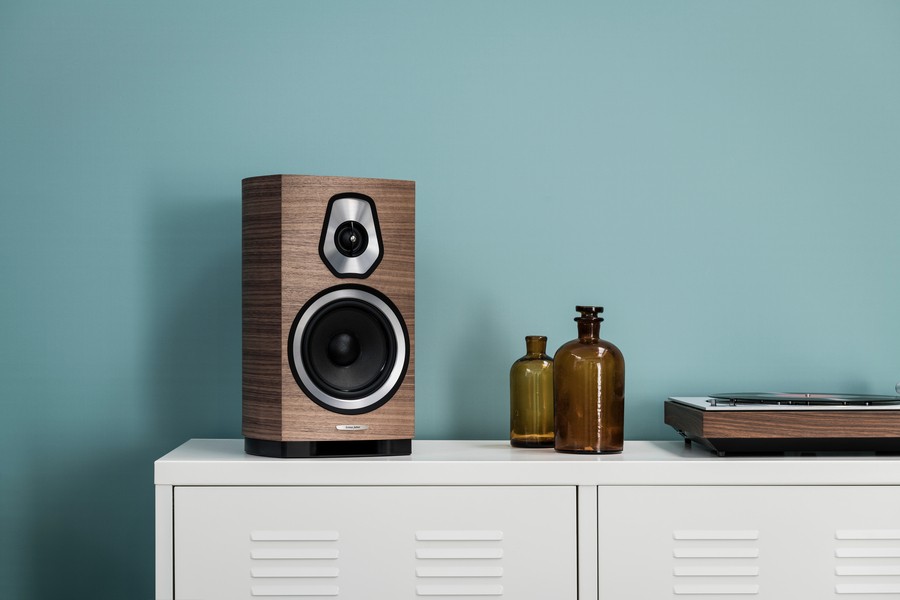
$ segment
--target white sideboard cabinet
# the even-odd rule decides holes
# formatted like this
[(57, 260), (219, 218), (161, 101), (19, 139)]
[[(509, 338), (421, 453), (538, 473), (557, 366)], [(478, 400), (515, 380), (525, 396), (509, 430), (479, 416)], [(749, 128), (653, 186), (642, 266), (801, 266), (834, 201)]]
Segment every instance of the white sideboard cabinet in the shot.
[(627, 442), (621, 455), (585, 456), (560, 454), (548, 449), (514, 449), (504, 441), (414, 441), (412, 456), (379, 458), (275, 459), (245, 455), (241, 440), (190, 440), (156, 462), (156, 600), (193, 600), (345, 598), (363, 600), (428, 598), (509, 598), (517, 600), (650, 600), (662, 598), (733, 599), (900, 598), (900, 458), (876, 455), (721, 457), (675, 442)]

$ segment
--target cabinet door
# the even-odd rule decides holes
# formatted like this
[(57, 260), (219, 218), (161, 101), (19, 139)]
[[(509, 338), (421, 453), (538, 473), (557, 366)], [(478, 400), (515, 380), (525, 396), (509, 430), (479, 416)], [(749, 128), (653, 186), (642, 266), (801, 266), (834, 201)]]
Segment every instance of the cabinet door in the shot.
[(265, 597), (305, 598), (398, 599), (434, 596), (443, 598), (492, 597), (544, 600), (576, 598), (576, 502), (575, 487), (179, 487), (175, 489), (175, 599), (231, 600)]
[(764, 599), (809, 598), (900, 598), (900, 490), (892, 487), (858, 486), (827, 487), (811, 486), (668, 486), (600, 487), (598, 493), (599, 587), (601, 600), (619, 600), (675, 597), (714, 600), (749, 595)]

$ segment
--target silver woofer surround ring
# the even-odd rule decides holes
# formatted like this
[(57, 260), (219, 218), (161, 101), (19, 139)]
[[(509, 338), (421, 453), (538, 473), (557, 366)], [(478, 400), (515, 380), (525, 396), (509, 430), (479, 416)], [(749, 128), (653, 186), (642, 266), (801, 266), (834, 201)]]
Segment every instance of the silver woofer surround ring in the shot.
[[(409, 338), (405, 324), (398, 310), (387, 297), (373, 289), (356, 285), (347, 285), (327, 289), (314, 296), (298, 313), (291, 328), (288, 340), (288, 354), (290, 366), (295, 379), (307, 396), (328, 410), (346, 414), (363, 413), (373, 410), (390, 399), (399, 387), (407, 370), (409, 362)], [(387, 322), (396, 341), (395, 357), (393, 363), (387, 366), (389, 373), (380, 386), (367, 396), (357, 399), (347, 399), (339, 398), (318, 386), (310, 375), (303, 353), (302, 342), (306, 330), (317, 313), (333, 303), (342, 300), (355, 300), (366, 304), (382, 315)]]

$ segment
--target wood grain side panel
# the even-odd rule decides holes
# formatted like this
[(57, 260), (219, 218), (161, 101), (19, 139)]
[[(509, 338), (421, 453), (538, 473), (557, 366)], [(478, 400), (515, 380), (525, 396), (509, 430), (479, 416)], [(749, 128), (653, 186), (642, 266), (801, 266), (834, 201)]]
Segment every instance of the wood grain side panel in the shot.
[(242, 193), (242, 376), (243, 434), (249, 437), (262, 437), (280, 433), (282, 417), (281, 405), (281, 372), (282, 346), (280, 342), (281, 322), (281, 176), (244, 179)]

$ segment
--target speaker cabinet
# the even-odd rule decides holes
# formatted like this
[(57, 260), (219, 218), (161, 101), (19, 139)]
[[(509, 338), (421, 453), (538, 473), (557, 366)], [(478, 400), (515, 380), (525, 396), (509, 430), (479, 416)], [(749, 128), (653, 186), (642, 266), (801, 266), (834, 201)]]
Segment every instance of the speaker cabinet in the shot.
[(242, 223), (243, 433), (247, 453), (281, 457), (346, 456), (409, 454), (414, 433), (414, 361), (415, 183), (410, 181), (286, 175), (247, 178), (243, 181)]

